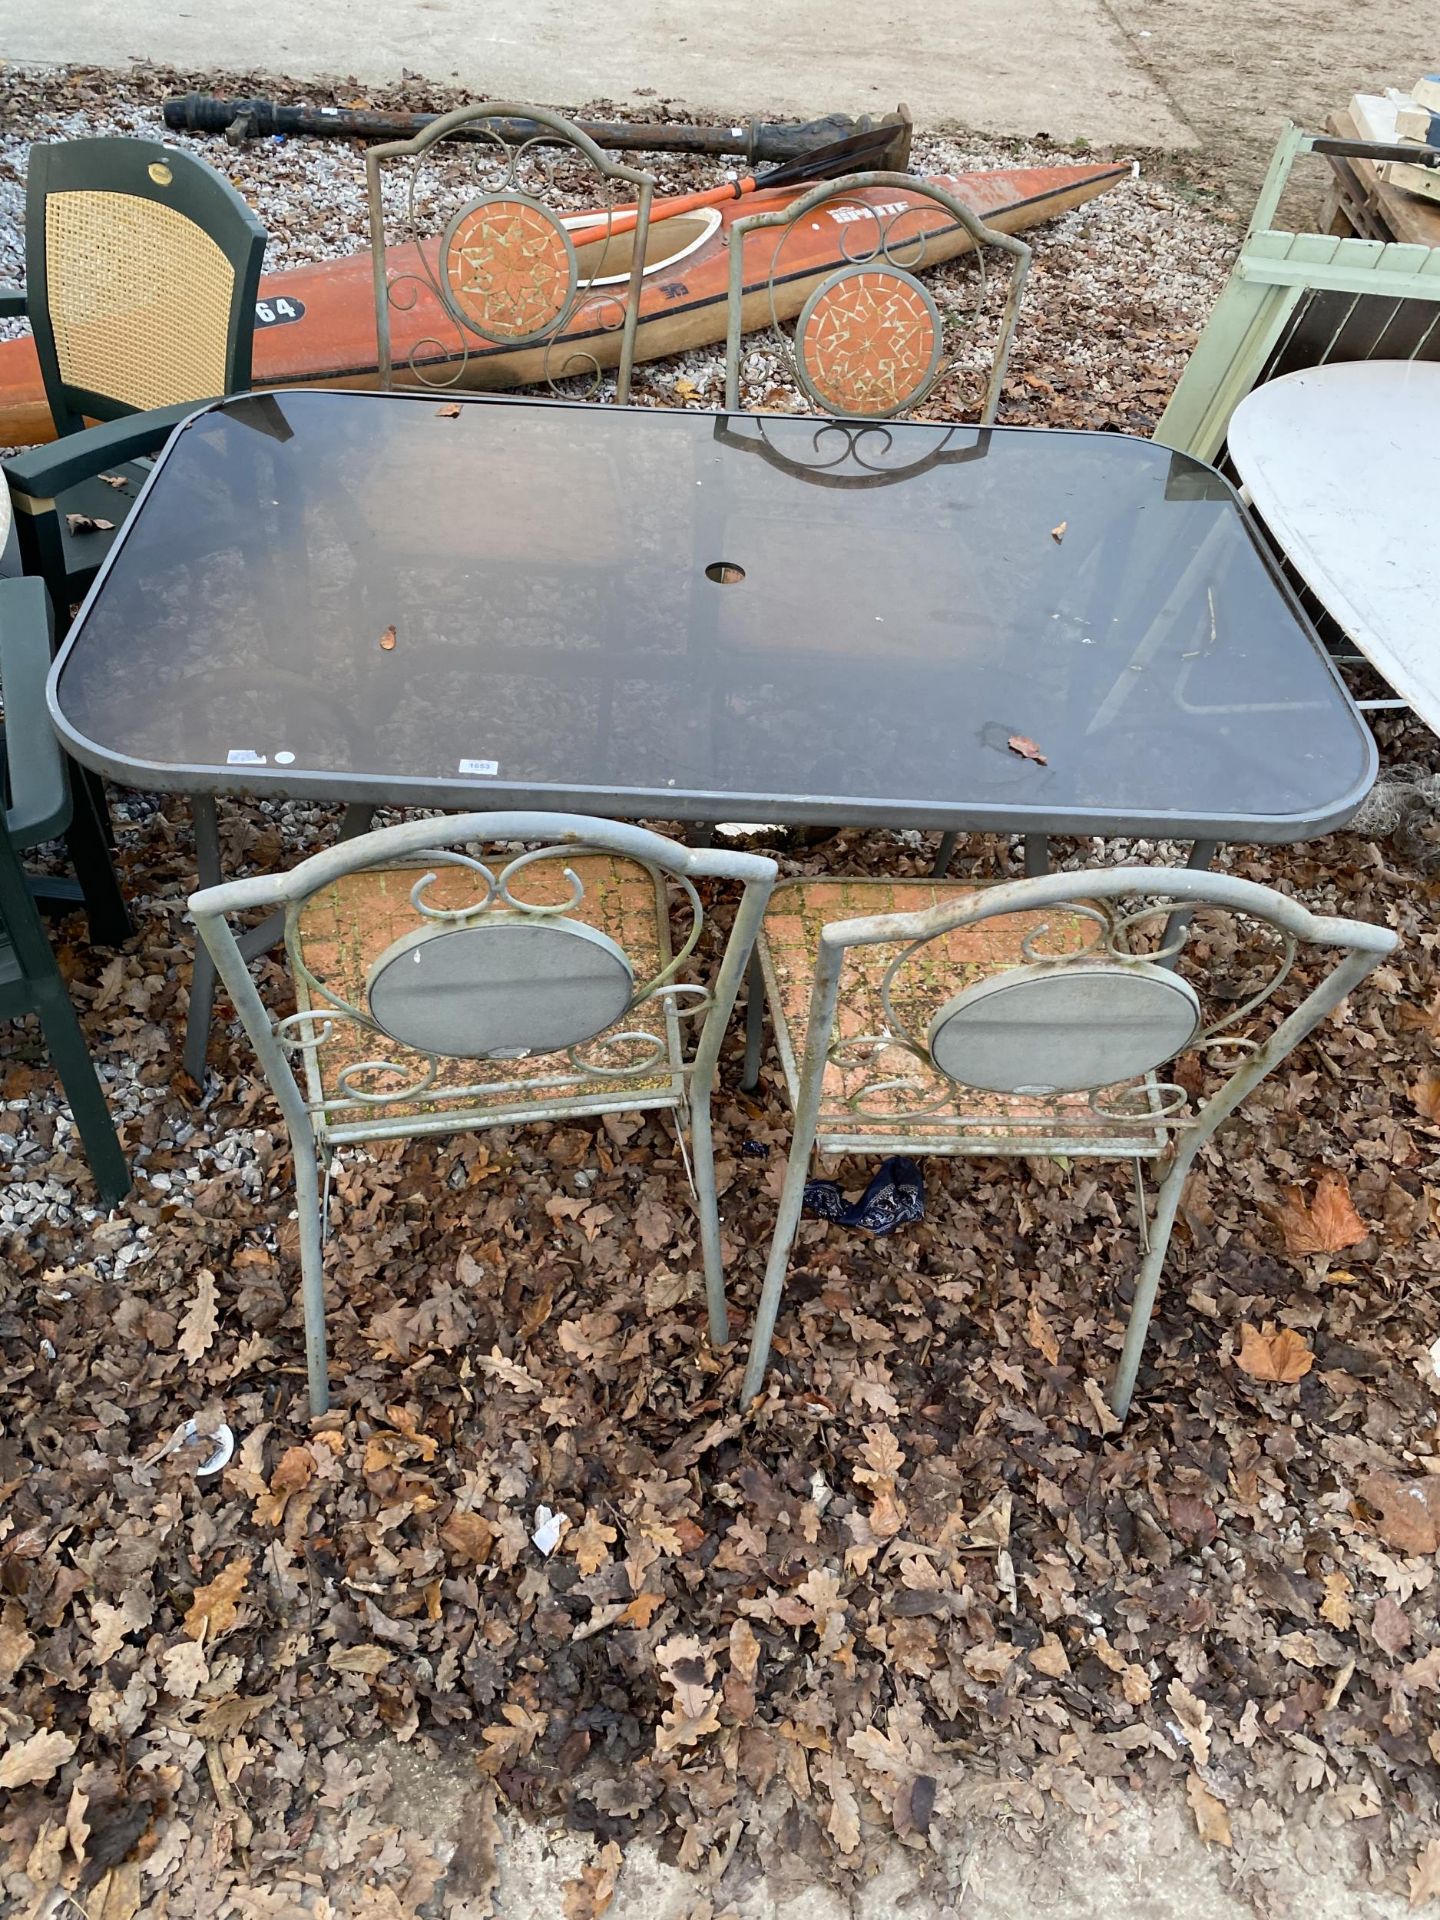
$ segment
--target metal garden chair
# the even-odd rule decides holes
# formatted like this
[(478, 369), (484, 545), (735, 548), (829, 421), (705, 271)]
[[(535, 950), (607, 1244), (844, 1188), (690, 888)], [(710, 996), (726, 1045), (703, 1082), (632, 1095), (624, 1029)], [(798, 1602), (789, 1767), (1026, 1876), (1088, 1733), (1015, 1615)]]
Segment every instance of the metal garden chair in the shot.
[[(114, 527), (123, 520), (148, 472), (142, 457), (159, 452), (174, 426), (200, 403), (249, 386), (254, 309), (266, 232), (235, 188), (196, 158), (161, 143), (127, 139), (88, 139), (31, 147), (27, 180), (25, 293), (0, 292), (0, 315), (28, 314), (58, 439), (3, 463), (15, 505), (24, 568), (45, 578), (62, 625), (105, 557)], [(122, 478), (125, 487), (110, 486), (102, 476)]]
[(0, 690), (4, 699), (4, 830), (0, 832), (0, 1018), (11, 1020), (33, 1013), (38, 1017), (104, 1203), (116, 1205), (131, 1186), (130, 1176), (94, 1067), (50, 945), (20, 857), (26, 850), (64, 834), (72, 816), (64, 760), (45, 711), (44, 688), (50, 661), (50, 622), (44, 587), (39, 580), (12, 578), (0, 582)]
[(1387, 146), (1308, 133), (1291, 124), (1279, 141), (1235, 265), (1154, 434), (1157, 441), (1211, 463), (1223, 453), (1231, 412), (1253, 387), (1280, 375), (1334, 360), (1440, 358), (1440, 248), (1327, 234), (1290, 232), (1275, 226), (1279, 204), (1297, 158), (1312, 152), (1340, 157), (1391, 156)]
[[(745, 349), (743, 333), (770, 324), (770, 351), (777, 348), (809, 400), (823, 413), (849, 418), (891, 418), (919, 404), (957, 365), (937, 302), (916, 273), (926, 262), (930, 233), (959, 224), (970, 237), (979, 272), (972, 322), (982, 311), (988, 285), (984, 250), (992, 247), (1009, 256), (1013, 265), (979, 422), (994, 421), (1032, 253), (1027, 243), (982, 223), (968, 206), (935, 182), (902, 173), (871, 171), (820, 184), (783, 209), (739, 219), (731, 226), (726, 365), (726, 408), (740, 410)], [(796, 282), (786, 244), (799, 227), (817, 215), (844, 220), (847, 264), (810, 285)], [(752, 234), (777, 232), (765, 286), (745, 292), (747, 243)], [(874, 199), (871, 190), (902, 190), (907, 199), (898, 206)], [(780, 324), (800, 306), (792, 335)], [(932, 203), (934, 212), (914, 206), (916, 198)]]
[[(776, 890), (756, 946), (796, 1124), (741, 1397), (748, 1403), (761, 1389), (813, 1148), (825, 1154), (1065, 1155), (1146, 1160), (1173, 1153), (1145, 1227), (1145, 1253), (1110, 1401), (1118, 1417), (1127, 1413), (1182, 1188), (1195, 1156), (1234, 1109), (1398, 942), (1385, 927), (1317, 915), (1269, 888), (1228, 876), (1172, 869), (1132, 868), (1038, 877), (973, 890), (934, 882), (798, 881)], [(1271, 998), (1297, 967), (1308, 977), (1316, 962), (1329, 965), (1289, 1013), (1278, 1019)], [(760, 1001), (751, 991), (746, 1083), (752, 1086), (759, 1069)]]
[[(245, 879), (200, 891), (189, 902), (195, 921), (279, 1099), (295, 1152), (310, 1404), (316, 1414), (328, 1405), (319, 1160), (345, 1144), (626, 1110), (671, 1109), (689, 1121), (712, 1341), (728, 1339), (709, 1103), (719, 1047), (776, 872), (769, 859), (740, 853), (683, 848), (647, 830), (569, 814), (473, 813), (381, 829), (315, 855), (284, 876)], [(228, 916), (280, 905), (298, 1010), (272, 1019), (247, 969)], [(744, 890), (718, 972), (709, 986), (682, 978), (702, 933), (703, 913), (697, 880), (739, 882)], [(500, 849), (483, 860), (471, 847)], [(692, 1042), (683, 1025), (700, 1019)]]
[[(628, 399), (653, 190), (652, 176), (617, 162), (569, 120), (535, 106), (492, 102), (466, 106), (440, 116), (413, 138), (371, 146), (366, 157), (381, 387), (410, 383), (438, 389), (471, 386), (485, 356), (508, 355), (506, 384), (558, 383), (581, 375), (599, 387), (602, 369), (616, 367), (616, 400)], [(555, 174), (563, 170), (569, 200), (580, 178), (593, 205), (563, 214), (548, 203), (560, 198)], [(517, 140), (509, 123), (519, 116), (542, 125), (545, 133)]]

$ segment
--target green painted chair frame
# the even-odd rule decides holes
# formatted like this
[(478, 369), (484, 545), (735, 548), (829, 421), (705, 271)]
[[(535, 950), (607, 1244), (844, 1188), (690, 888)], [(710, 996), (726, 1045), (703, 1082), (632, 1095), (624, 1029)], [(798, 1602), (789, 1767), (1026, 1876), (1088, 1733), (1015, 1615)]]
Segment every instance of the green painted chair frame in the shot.
[[(773, 860), (735, 852), (685, 848), (643, 828), (567, 814), (498, 811), (415, 821), (371, 832), (314, 855), (286, 874), (233, 881), (194, 893), (189, 909), (282, 1108), (295, 1155), (310, 1408), (319, 1415), (329, 1402), (323, 1264), (325, 1216), (319, 1169), (337, 1146), (619, 1111), (672, 1110), (689, 1126), (712, 1342), (728, 1340), (709, 1107), (719, 1049), (777, 870)], [(284, 911), (286, 951), (299, 1011), (272, 1018), (250, 973), (230, 917), (276, 906)], [(705, 920), (696, 881), (729, 882), (744, 889), (718, 970), (709, 986), (682, 979)], [(633, 931), (638, 916), (654, 946), (637, 968), (605, 927)], [(678, 948), (671, 937), (671, 910), (689, 921)], [(680, 1025), (701, 1020), (691, 1047)], [(465, 849), (507, 849), (502, 860)]]
[(1415, 358), (1440, 359), (1440, 248), (1280, 229), (1273, 224), (1295, 161), (1306, 154), (1332, 152), (1361, 157), (1373, 149), (1383, 158), (1391, 149), (1309, 133), (1291, 124), (1279, 141), (1235, 265), (1154, 434), (1155, 440), (1207, 462), (1215, 462), (1224, 448), (1230, 415), (1248, 392), (1271, 377), (1334, 360)]
[[(256, 298), (267, 233), (237, 190), (202, 161), (174, 147), (143, 139), (86, 139), (31, 147), (26, 204), (26, 292), (0, 294), (0, 314), (28, 313), (58, 441), (5, 460), (25, 569), (46, 579), (62, 630), (112, 542), (109, 531), (71, 532), (70, 513), (118, 524), (131, 506), (148, 469), (135, 463), (159, 451), (175, 426), (203, 402), (249, 387)], [(125, 298), (143, 298), (142, 319), (118, 297), (108, 314), (102, 304), (115, 277), (117, 257), (131, 263)], [(74, 320), (76, 296), (90, 296), (84, 323)], [(122, 492), (100, 478), (122, 474), (130, 486)]]
[(0, 582), (0, 689), (5, 699), (6, 830), (0, 834), (0, 1018), (11, 1020), (34, 1013), (39, 1020), (78, 1129), (101, 1197), (108, 1207), (119, 1203), (132, 1181), (97, 1075), (19, 856), (27, 849), (64, 834), (71, 818), (64, 760), (45, 711), (44, 686), (50, 662), (50, 616), (43, 583), (35, 579), (11, 578)]
[[(1227, 875), (1140, 867), (1054, 874), (976, 889), (939, 888), (949, 896), (923, 911), (835, 920), (823, 927), (815, 956), (802, 1058), (794, 1060), (767, 931), (757, 943), (795, 1115), (794, 1132), (742, 1392), (745, 1405), (761, 1391), (813, 1150), (826, 1154), (1080, 1155), (1142, 1160), (1172, 1154), (1144, 1232), (1145, 1252), (1109, 1404), (1119, 1418), (1127, 1415), (1182, 1189), (1198, 1152), (1248, 1095), (1398, 944), (1395, 932), (1367, 923), (1317, 915), (1274, 890)], [(1222, 999), (1220, 1017), (1206, 1019), (1200, 995), (1180, 972), (1198, 913), (1210, 909), (1269, 928), (1277, 951), (1272, 974), (1238, 1006)], [(988, 958), (963, 994), (930, 979), (914, 997), (929, 1020), (917, 1031), (904, 969), (934, 941), (1016, 913), (1042, 916), (1013, 946), (1013, 960)], [(880, 945), (899, 949), (884, 974), (877, 1031), (836, 1033), (843, 971), (851, 953)], [(1263, 1038), (1241, 1031), (1289, 975), (1301, 946), (1334, 960), (1309, 993)], [(1178, 1056), (1212, 1053), (1222, 1084), (1193, 1109), (1185, 1090), (1156, 1074)], [(753, 1085), (759, 1066), (758, 1021), (749, 1022), (746, 1085)], [(968, 1079), (946, 1069), (936, 1051), (952, 1063), (986, 1061), (992, 1071)], [(827, 1072), (840, 1072), (845, 1104), (825, 1106)], [(1125, 1081), (1094, 1078), (1116, 1066), (1120, 1047), (1130, 1047)], [(1172, 1028), (1177, 1005), (1195, 1022), (1187, 1035)], [(1095, 929), (1087, 944), (1066, 945), (1085, 925)], [(1054, 1012), (1056, 989), (1078, 997)], [(996, 1111), (999, 1096), (1020, 1106)], [(784, 911), (784, 887), (772, 910)]]
[[(926, 261), (925, 231), (906, 225), (916, 200), (932, 201), (968, 233), (981, 274), (981, 299), (985, 288), (984, 248), (993, 247), (1011, 258), (1012, 270), (979, 422), (986, 426), (995, 420), (1016, 327), (1021, 297), (1033, 256), (1028, 243), (983, 223), (965, 203), (933, 181), (901, 173), (871, 170), (820, 183), (785, 208), (736, 220), (731, 228), (726, 351), (726, 410), (740, 411), (745, 328), (770, 324), (772, 337), (790, 359), (798, 383), (822, 412), (845, 418), (892, 419), (922, 401), (955, 366), (944, 350), (944, 321), (929, 290), (914, 273)], [(838, 311), (852, 285), (866, 276), (882, 276), (892, 300), (903, 300), (909, 310), (911, 342), (924, 343), (926, 365), (909, 367), (909, 380), (902, 393), (895, 384), (900, 364), (866, 355), (869, 406), (835, 406), (806, 353), (807, 323)], [(815, 286), (799, 313), (793, 338), (782, 331), (775, 289), (787, 279), (783, 257), (786, 236), (814, 211), (870, 189), (903, 191), (907, 207), (898, 213), (883, 203), (847, 230), (847, 263)], [(745, 292), (749, 236), (779, 231), (765, 287)]]

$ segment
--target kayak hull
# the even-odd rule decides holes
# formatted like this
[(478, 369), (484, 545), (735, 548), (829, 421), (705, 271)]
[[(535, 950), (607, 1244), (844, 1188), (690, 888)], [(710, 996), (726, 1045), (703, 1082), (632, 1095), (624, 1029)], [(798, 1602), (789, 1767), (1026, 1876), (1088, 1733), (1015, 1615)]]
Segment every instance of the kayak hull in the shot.
[[(255, 388), (306, 386), (370, 387), (378, 382), (372, 263), (367, 251), (262, 277), (251, 373)], [(517, 387), (616, 364), (621, 339), (614, 315), (627, 277), (591, 284), (561, 338), (547, 346), (496, 344), (460, 330), (418, 273), (413, 304), (390, 315), (396, 380), (448, 389)], [(636, 338), (636, 361), (650, 361), (724, 340), (731, 227), (738, 218), (783, 207), (809, 187), (802, 185), (651, 225)], [(891, 218), (906, 196), (892, 188), (868, 188), (839, 198), (802, 227), (766, 230), (747, 236), (743, 327), (748, 331), (798, 314), (814, 288), (856, 256), (856, 223), (867, 203)], [(1103, 193), (1131, 175), (1127, 165), (1032, 168), (938, 177), (986, 223), (1007, 232), (1022, 231)], [(32, 342), (29, 338), (0, 343), (0, 444), (34, 445), (55, 437)], [(924, 266), (937, 265), (970, 249), (970, 237), (942, 207), (917, 195), (903, 216), (907, 238), (924, 233)], [(392, 271), (414, 272), (413, 248), (391, 252)]]

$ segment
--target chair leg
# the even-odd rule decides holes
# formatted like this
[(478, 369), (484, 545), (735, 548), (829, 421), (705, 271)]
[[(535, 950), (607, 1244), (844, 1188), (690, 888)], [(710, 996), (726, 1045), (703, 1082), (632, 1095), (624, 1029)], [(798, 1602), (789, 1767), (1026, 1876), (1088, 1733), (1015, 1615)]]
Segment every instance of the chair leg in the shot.
[(812, 1127), (801, 1132), (797, 1115), (797, 1130), (792, 1142), (771, 1249), (769, 1255), (740, 1396), (742, 1407), (747, 1406), (762, 1390), (791, 1250), (800, 1220), (814, 1134)]
[(1121, 1356), (1111, 1389), (1110, 1405), (1117, 1418), (1124, 1420), (1131, 1404), (1138, 1371), (1181, 1194), (1194, 1154), (1181, 1151), (1158, 1191), (1154, 1216), (1150, 1224), (1148, 1245), (1140, 1271)]
[(943, 879), (948, 875), (958, 843), (958, 832), (946, 832), (942, 834), (938, 852), (932, 871), (932, 878)]
[(71, 1001), (57, 973), (53, 981), (35, 983), (35, 1004), (46, 1042), (67, 1099), (101, 1197), (108, 1209), (119, 1204), (131, 1187), (132, 1179), (91, 1057)]
[(708, 1307), (710, 1343), (717, 1348), (728, 1343), (730, 1335), (720, 1245), (720, 1230), (714, 1161), (710, 1091), (707, 1087), (692, 1090), (691, 1137), (697, 1207), (699, 1215)]
[(745, 1057), (741, 1086), (743, 1091), (749, 1093), (755, 1091), (759, 1078), (763, 1039), (764, 1003), (764, 978), (757, 950), (752, 949), (747, 968), (746, 1037)]
[(323, 1265), (323, 1225), (314, 1138), (294, 1140), (302, 1283), (302, 1302), (306, 1347), (309, 1411), (314, 1418), (329, 1410), (329, 1389)]
[(65, 835), (68, 856), (81, 887), (91, 940), (100, 945), (121, 946), (135, 933), (112, 861), (108, 811), (85, 772), (72, 764), (70, 769), (72, 802), (71, 821)]

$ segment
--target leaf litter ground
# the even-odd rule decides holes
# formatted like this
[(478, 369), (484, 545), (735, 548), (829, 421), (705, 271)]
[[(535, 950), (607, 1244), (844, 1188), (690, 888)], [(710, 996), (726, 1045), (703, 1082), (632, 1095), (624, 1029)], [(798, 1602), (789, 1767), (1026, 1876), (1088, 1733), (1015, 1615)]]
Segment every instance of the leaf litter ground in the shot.
[[(999, 1823), (1024, 1835), (1076, 1817), (1105, 1832), (1133, 1794), (1182, 1787), (1197, 1831), (1260, 1912), (1289, 1910), (1266, 1863), (1277, 1835), (1338, 1834), (1356, 1878), (1422, 1905), (1440, 1889), (1435, 1819), (1440, 1742), (1440, 1388), (1434, 1353), (1440, 997), (1433, 928), (1434, 828), (1410, 809), (1401, 843), (1350, 832), (1306, 848), (1227, 851), (1223, 866), (1400, 931), (1399, 955), (1261, 1091), (1203, 1160), (1188, 1190), (1136, 1409), (1119, 1431), (1097, 1390), (1116, 1354), (1139, 1254), (1124, 1171), (1037, 1163), (932, 1163), (927, 1219), (879, 1243), (814, 1221), (801, 1228), (768, 1397), (743, 1421), (734, 1410), (741, 1349), (708, 1350), (694, 1221), (674, 1137), (653, 1118), (506, 1131), (342, 1161), (329, 1263), (337, 1411), (305, 1422), (289, 1159), (273, 1105), (225, 1008), (203, 1091), (177, 1071), (189, 968), (182, 909), (194, 858), (177, 802), (122, 798), (119, 857), (141, 932), (123, 954), (96, 954), (73, 919), (56, 930), (61, 959), (140, 1174), (126, 1207), (102, 1217), (35, 1035), (12, 1028), (0, 1056), (1, 1141), (18, 1174), (0, 1205), (0, 1879), (8, 1911), (53, 1914), (63, 1891), (94, 1920), (136, 1915), (482, 1915), (493, 1910), (499, 1818), (534, 1817), (590, 1836), (590, 1855), (563, 1895), (571, 1920), (605, 1911), (632, 1846), (650, 1844), (694, 1875), (696, 1917), (734, 1912), (754, 1877), (855, 1888), (902, 1848), (941, 1912), (962, 1911), (970, 1844)], [(1001, 418), (1149, 431), (1214, 292), (1230, 235), (1175, 192), (1145, 182), (1037, 234), (1038, 267)], [(754, 1304), (789, 1131), (770, 1062), (760, 1098), (737, 1094), (738, 1038), (726, 1056), (718, 1116), (729, 1284), (742, 1329)], [(356, 197), (328, 221), (315, 195), (358, 169), (354, 150), (295, 146), (219, 157), (262, 205), (287, 182), (281, 258), (356, 245)], [(11, 128), (153, 130), (157, 95), (197, 80), (10, 73)], [(457, 1846), (389, 1817), (395, 1747), (473, 1770)], [(228, 806), (227, 872), (272, 869), (320, 843), (334, 810)], [(922, 835), (847, 834), (784, 854), (786, 872), (926, 873), (934, 848)], [(641, 399), (703, 406), (719, 372), (704, 352), (644, 372)], [(234, 1460), (211, 1478), (166, 1442), (187, 1416), (233, 1429)], [(1435, 742), (1413, 723), (1381, 722), (1387, 765), (1434, 770)], [(1181, 857), (1173, 846), (1061, 844), (1062, 860)], [(924, 164), (1007, 164), (1015, 152), (924, 142)], [(1015, 870), (1014, 847), (976, 839), (961, 864), (979, 875)]]

